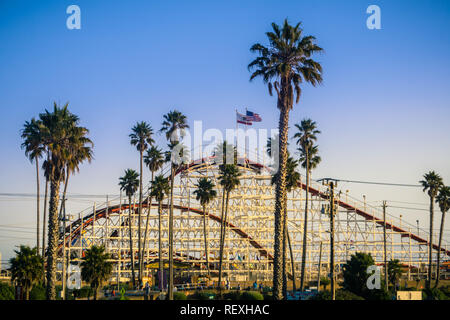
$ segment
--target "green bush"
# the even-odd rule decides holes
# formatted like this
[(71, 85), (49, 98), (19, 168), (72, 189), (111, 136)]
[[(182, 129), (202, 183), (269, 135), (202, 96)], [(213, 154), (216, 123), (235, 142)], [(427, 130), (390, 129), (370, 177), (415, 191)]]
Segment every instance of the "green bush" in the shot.
[(211, 300), (211, 297), (215, 298), (215, 294), (211, 292), (205, 291), (197, 291), (187, 297), (188, 300)]
[[(342, 290), (342, 289), (336, 291), (336, 300), (364, 300), (364, 298), (357, 295), (347, 290)], [(312, 300), (331, 300), (331, 292), (326, 290), (327, 291), (321, 291), (317, 294), (309, 299)]]
[(75, 291), (74, 289), (74, 295), (78, 298), (87, 298), (93, 296), (93, 289), (89, 286), (83, 286), (83, 287)]
[(240, 297), (239, 300), (264, 300), (264, 298), (262, 294), (258, 292), (254, 291), (244, 291)]
[(264, 300), (268, 301), (273, 300), (273, 297), (272, 292), (266, 292), (264, 293), (263, 294)]
[(241, 293), (238, 291), (230, 291), (223, 295), (224, 300), (239, 300), (241, 297)]
[(46, 300), (46, 291), (44, 286), (40, 285), (35, 285), (30, 292), (30, 297), (29, 295), (30, 300)]
[(447, 286), (443, 286), (438, 289), (445, 294), (449, 299), (450, 297), (450, 285), (445, 285)]
[(180, 292), (174, 292), (173, 295), (174, 300), (187, 300), (187, 298), (185, 294), (186, 293)]
[(15, 298), (15, 293), (14, 288), (10, 285), (6, 283), (0, 283), (0, 300), (14, 300)]
[(426, 289), (422, 291), (423, 300), (449, 300), (449, 298), (444, 292), (439, 289), (435, 288), (430, 288), (432, 289)]

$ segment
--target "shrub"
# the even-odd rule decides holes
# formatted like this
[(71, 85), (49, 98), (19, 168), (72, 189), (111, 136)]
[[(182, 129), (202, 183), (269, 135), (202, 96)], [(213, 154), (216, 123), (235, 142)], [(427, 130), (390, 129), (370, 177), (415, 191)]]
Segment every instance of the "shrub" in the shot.
[(186, 293), (180, 292), (174, 292), (173, 295), (174, 300), (187, 300), (187, 298), (185, 294)]
[(10, 285), (6, 283), (0, 283), (0, 300), (13, 300), (15, 299), (15, 295), (14, 288)]
[(224, 294), (224, 300), (239, 300), (241, 297), (241, 293), (238, 291), (231, 291)]
[(262, 294), (258, 292), (254, 291), (244, 291), (240, 297), (239, 300), (264, 300), (264, 298)]
[[(342, 290), (342, 289), (336, 291), (336, 300), (364, 300), (364, 298), (357, 295), (347, 290)], [(314, 296), (309, 299), (311, 300), (331, 300), (331, 292), (329, 291), (320, 291), (319, 293)]]
[(432, 289), (426, 289), (422, 291), (422, 295), (424, 300), (449, 300), (449, 299), (446, 294), (439, 289), (435, 288), (430, 288)]
[(29, 295), (30, 300), (46, 300), (46, 294), (44, 286), (40, 285), (35, 285), (30, 292), (30, 297)]
[(212, 296), (214, 299), (215, 295), (215, 294), (211, 292), (203, 291), (197, 291), (187, 297), (188, 300), (210, 300)]

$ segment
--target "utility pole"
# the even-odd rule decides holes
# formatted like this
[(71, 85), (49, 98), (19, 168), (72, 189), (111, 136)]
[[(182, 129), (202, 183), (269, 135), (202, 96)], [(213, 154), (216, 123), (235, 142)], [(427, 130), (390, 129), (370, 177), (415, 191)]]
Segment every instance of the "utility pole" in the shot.
[(318, 273), (317, 290), (320, 291), (320, 285), (321, 271), (321, 267), (322, 261), (321, 263), (322, 255), (322, 240), (320, 243), (319, 256), (319, 260)]
[(66, 241), (65, 237), (66, 225), (66, 212), (65, 203), (66, 199), (63, 199), (63, 216), (61, 217), (63, 221), (62, 240), (63, 238), (62, 258), (62, 288), (61, 295), (63, 300), (65, 300), (66, 294), (65, 296), (66, 290)]
[(334, 210), (335, 212), (334, 203), (334, 183), (332, 180), (329, 185), (330, 187), (330, 261), (331, 283), (331, 288), (332, 300), (335, 300), (335, 283), (334, 266), (335, 268), (334, 259)]
[(387, 292), (388, 290), (388, 273), (387, 254), (387, 246), (386, 227), (386, 201), (383, 201), (383, 224), (384, 252), (384, 268), (385, 288)]

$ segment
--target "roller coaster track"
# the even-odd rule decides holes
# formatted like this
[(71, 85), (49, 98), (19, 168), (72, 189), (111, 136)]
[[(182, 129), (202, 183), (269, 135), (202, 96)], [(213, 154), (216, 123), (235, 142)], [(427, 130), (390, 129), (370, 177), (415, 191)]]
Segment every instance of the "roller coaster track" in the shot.
[[(106, 218), (107, 214), (115, 213), (121, 210), (129, 209), (129, 204), (122, 204), (96, 210), (95, 215), (92, 213), (75, 221), (70, 225), (66, 227), (66, 233), (71, 233), (65, 237), (66, 244), (69, 240), (74, 241), (80, 234), (81, 230), (87, 227), (93, 223), (94, 215), (96, 219)], [(273, 260), (273, 256), (259, 243), (243, 230), (239, 228), (227, 221), (226, 226), (241, 237), (248, 240), (253, 247), (258, 250), (260, 254), (270, 260)], [(384, 221), (367, 212), (340, 200), (337, 201), (338, 206), (347, 210), (353, 212), (367, 220), (374, 221), (380, 226), (384, 226)], [(429, 245), (428, 241), (391, 223), (386, 222), (386, 228), (402, 234), (402, 237), (407, 237), (419, 243)], [(177, 175), (188, 170), (194, 170), (204, 165), (207, 161), (215, 158), (215, 156), (204, 158), (179, 167), (175, 173)], [(263, 169), (271, 169), (261, 164), (247, 159), (241, 159), (239, 166), (259, 172)], [(174, 208), (186, 212), (191, 212), (196, 214), (203, 215), (203, 211), (199, 209), (190, 207), (182, 206), (174, 204)], [(325, 200), (329, 199), (328, 195), (309, 185), (308, 190), (311, 195), (317, 196)], [(221, 224), (221, 218), (213, 214), (206, 212), (207, 217)], [(306, 191), (306, 184), (299, 182), (298, 187)], [(441, 248), (441, 252), (443, 252), (450, 257), (450, 250), (446, 250), (445, 248)], [(142, 208), (147, 208), (147, 199), (142, 202)], [(439, 251), (439, 245), (433, 244), (433, 249)], [(163, 208), (168, 209), (168, 204), (162, 204)], [(58, 247), (58, 252), (62, 247), (62, 240)], [(153, 203), (149, 205), (157, 207), (157, 203)], [(135, 204), (133, 208), (138, 208), (139, 204)]]

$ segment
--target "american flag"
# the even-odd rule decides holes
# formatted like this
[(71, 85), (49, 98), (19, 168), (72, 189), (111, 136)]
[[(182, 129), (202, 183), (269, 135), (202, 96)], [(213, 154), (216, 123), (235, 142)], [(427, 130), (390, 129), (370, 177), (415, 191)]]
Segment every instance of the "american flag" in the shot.
[(248, 120), (247, 116), (244, 115), (236, 111), (236, 119), (237, 123), (239, 123), (247, 125), (252, 125), (252, 122), (249, 120)]
[(247, 121), (260, 122), (262, 121), (262, 119), (259, 114), (252, 112), (247, 110), (246, 113), (246, 117)]

